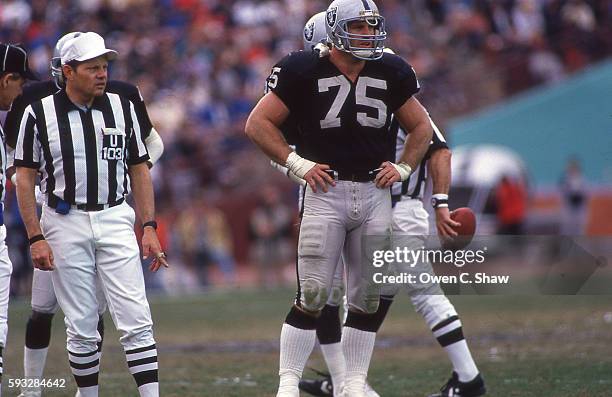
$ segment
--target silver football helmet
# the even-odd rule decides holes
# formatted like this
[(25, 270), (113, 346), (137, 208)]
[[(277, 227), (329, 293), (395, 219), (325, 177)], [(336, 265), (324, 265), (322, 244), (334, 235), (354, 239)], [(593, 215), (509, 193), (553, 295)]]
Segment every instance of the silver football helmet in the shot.
[(60, 53), (62, 48), (65, 43), (72, 39), (77, 37), (83, 33), (81, 32), (71, 32), (61, 37), (57, 42), (54, 48), (53, 55), (51, 59), (50, 64), (51, 74), (56, 85), (60, 88), (64, 87), (64, 78), (62, 70), (61, 59)]
[(304, 28), (303, 35), (303, 46), (304, 50), (311, 50), (318, 44), (327, 42), (326, 19), (326, 12), (324, 11), (313, 15), (307, 22)]
[[(383, 57), (384, 43), (387, 35), (385, 28), (385, 20), (379, 13), (378, 8), (372, 0), (334, 0), (327, 9), (326, 14), (326, 28), (329, 41), (339, 50), (350, 53), (357, 58), (365, 60), (375, 60)], [(374, 34), (362, 34), (350, 33), (348, 25), (354, 21), (364, 21), (374, 28)], [(352, 41), (371, 42), (371, 47), (364, 47), (351, 44)]]

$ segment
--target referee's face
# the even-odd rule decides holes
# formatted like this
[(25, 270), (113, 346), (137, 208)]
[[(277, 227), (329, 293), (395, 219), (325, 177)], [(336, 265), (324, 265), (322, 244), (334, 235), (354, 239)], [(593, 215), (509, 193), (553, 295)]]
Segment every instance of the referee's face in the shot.
[(108, 67), (108, 62), (105, 56), (101, 56), (91, 60), (85, 61), (81, 63), (67, 75), (67, 84), (70, 84), (72, 89), (76, 91), (85, 98), (91, 98), (103, 95), (106, 86), (108, 75), (107, 71)]
[(4, 111), (9, 110), (12, 103), (16, 97), (22, 94), (22, 88), (26, 80), (20, 75), (16, 73), (0, 73), (0, 110)]

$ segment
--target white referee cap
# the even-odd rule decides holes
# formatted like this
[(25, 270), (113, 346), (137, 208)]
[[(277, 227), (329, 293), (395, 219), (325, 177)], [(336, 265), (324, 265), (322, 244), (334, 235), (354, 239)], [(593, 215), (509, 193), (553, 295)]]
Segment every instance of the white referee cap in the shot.
[(76, 61), (80, 62), (93, 59), (106, 54), (107, 60), (112, 60), (116, 58), (118, 52), (106, 48), (103, 37), (94, 32), (85, 32), (64, 43), (60, 51), (61, 60), (62, 66), (72, 61)]

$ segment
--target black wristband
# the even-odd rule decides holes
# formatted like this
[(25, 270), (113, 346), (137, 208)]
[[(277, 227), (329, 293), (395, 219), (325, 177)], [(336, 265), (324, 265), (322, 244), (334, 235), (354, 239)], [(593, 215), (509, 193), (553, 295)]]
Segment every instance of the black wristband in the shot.
[(158, 226), (156, 221), (155, 220), (151, 220), (153, 221), (150, 221), (143, 223), (143, 229), (148, 226), (149, 226), (156, 230)]
[(29, 244), (30, 246), (35, 243), (39, 241), (45, 240), (45, 238), (43, 234), (39, 234), (34, 236), (30, 238), (29, 239)]

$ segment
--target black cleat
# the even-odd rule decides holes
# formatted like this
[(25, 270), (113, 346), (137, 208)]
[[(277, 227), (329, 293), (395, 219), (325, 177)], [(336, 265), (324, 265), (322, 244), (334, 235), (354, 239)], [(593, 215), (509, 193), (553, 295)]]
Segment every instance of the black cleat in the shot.
[(311, 395), (319, 397), (333, 397), (333, 386), (330, 374), (325, 373), (312, 369), (310, 369), (314, 372), (323, 377), (319, 379), (304, 379), (300, 380), (298, 387), (302, 391)]
[(483, 380), (480, 374), (479, 374), (472, 380), (468, 382), (459, 382), (457, 373), (453, 372), (452, 376), (444, 386), (440, 390), (440, 392), (432, 394), (428, 397), (478, 397), (486, 394), (486, 388)]

